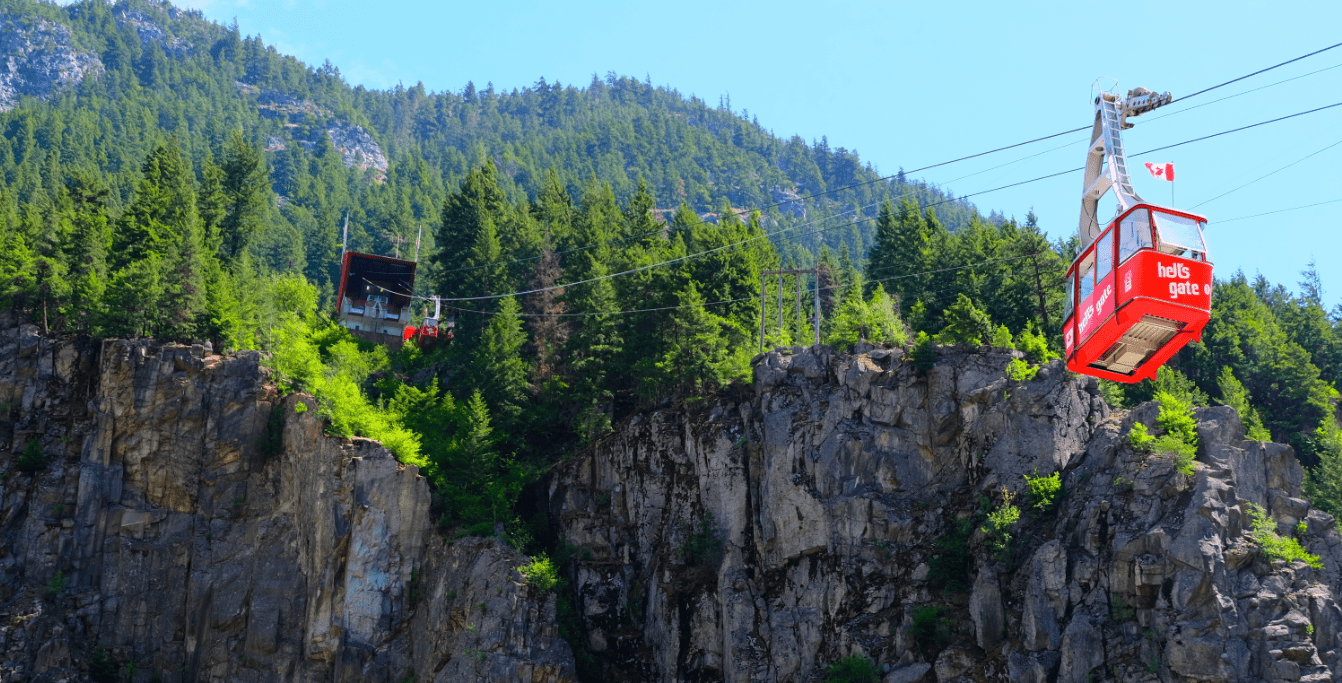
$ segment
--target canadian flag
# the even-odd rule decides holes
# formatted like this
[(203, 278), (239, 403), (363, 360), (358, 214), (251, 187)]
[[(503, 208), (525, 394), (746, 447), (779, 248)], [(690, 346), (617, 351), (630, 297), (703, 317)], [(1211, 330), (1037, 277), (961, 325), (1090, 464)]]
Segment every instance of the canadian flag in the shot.
[(1175, 181), (1174, 165), (1172, 163), (1158, 164), (1147, 162), (1144, 165), (1153, 176), (1159, 178), (1163, 178), (1168, 181)]

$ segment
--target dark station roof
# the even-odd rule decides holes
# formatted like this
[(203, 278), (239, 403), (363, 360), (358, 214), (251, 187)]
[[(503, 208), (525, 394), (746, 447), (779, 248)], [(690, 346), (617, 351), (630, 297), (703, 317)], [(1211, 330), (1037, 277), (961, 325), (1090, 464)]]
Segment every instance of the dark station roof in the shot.
[(363, 298), (370, 294), (383, 293), (388, 294), (396, 305), (403, 306), (410, 302), (409, 294), (413, 292), (417, 262), (351, 251), (345, 254), (342, 265), (342, 279), (337, 300), (338, 307), (342, 304), (344, 296), (348, 295), (355, 298)]

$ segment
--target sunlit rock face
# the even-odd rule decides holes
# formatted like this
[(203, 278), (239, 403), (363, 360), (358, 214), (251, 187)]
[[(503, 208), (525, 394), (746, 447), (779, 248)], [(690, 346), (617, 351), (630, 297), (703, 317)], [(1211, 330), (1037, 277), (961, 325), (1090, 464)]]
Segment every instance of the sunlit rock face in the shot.
[[(281, 397), (267, 381), (259, 353), (216, 356), (205, 346), (157, 345), (148, 341), (52, 339), (25, 325), (0, 332), (0, 458), (5, 474), (0, 500), (0, 680), (59, 680), (87, 670), (99, 646), (122, 668), (131, 663), (168, 681), (296, 681), (471, 680), (573, 681), (572, 653), (556, 634), (553, 597), (530, 590), (515, 570), (525, 559), (498, 540), (469, 539), (445, 544), (433, 530), (426, 481), (374, 441), (327, 437), (313, 399), (300, 395)], [(49, 459), (48, 469), (29, 476), (15, 470), (15, 453), (35, 440)]]
[[(1171, 457), (1135, 452), (1125, 438), (1135, 419), (1155, 426), (1156, 405), (1112, 415), (1092, 379), (1071, 375), (1057, 362), (1044, 366), (1034, 381), (1012, 382), (1003, 372), (1014, 351), (942, 347), (936, 366), (920, 374), (900, 351), (862, 347), (856, 356), (799, 348), (757, 356), (752, 387), (637, 417), (557, 469), (548, 486), (549, 513), (574, 549), (577, 606), (586, 635), (579, 657), (595, 657), (616, 680), (813, 681), (832, 663), (855, 654), (874, 659), (887, 682), (970, 680), (1085, 681), (1102, 680), (1331, 681), (1342, 668), (1336, 591), (1340, 556), (1333, 520), (1300, 498), (1301, 470), (1288, 446), (1246, 441), (1238, 417), (1229, 407), (1198, 410), (1201, 445), (1195, 475), (1179, 474)], [(1265, 507), (1287, 536), (1303, 520), (1305, 547), (1323, 557), (1324, 569), (1268, 563), (1247, 538), (1247, 502)], [(988, 512), (1001, 508), (1003, 486), (1023, 512), (1006, 548), (995, 547), (982, 528)], [(1030, 510), (1025, 477), (1061, 472), (1065, 493), (1053, 511)], [(950, 578), (939, 560), (958, 521), (968, 530), (967, 562)]]
[(88, 76), (103, 72), (103, 64), (96, 54), (77, 49), (74, 45), (69, 27), (50, 21), (0, 12), (0, 111), (7, 111), (15, 107), (23, 95), (45, 100)]

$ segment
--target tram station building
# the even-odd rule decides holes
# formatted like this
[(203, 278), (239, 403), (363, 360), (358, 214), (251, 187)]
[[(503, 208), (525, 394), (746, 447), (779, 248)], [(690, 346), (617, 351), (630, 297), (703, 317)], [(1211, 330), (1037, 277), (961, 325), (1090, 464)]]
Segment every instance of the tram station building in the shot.
[(341, 277), (336, 301), (338, 321), (356, 337), (398, 349), (402, 344), (403, 331), (411, 322), (412, 298), (417, 262), (383, 256), (349, 251), (342, 258)]

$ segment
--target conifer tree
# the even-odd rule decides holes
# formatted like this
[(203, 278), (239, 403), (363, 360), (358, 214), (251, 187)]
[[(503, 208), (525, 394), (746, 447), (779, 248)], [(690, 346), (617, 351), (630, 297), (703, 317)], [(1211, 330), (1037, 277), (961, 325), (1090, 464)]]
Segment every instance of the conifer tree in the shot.
[(690, 281), (678, 294), (679, 308), (675, 309), (666, 352), (657, 366), (668, 384), (689, 395), (697, 395), (723, 384), (728, 376), (727, 362), (730, 352), (727, 339), (722, 334), (721, 319), (704, 308), (704, 300), (695, 283)]
[(521, 354), (526, 342), (526, 335), (519, 317), (520, 306), (512, 296), (500, 300), (498, 313), (492, 316), (474, 351), (474, 365), (471, 369), (475, 386), (496, 415), (506, 424), (512, 424), (520, 414), (527, 395), (529, 369)]
[(249, 142), (240, 129), (234, 129), (224, 149), (221, 190), (225, 200), (225, 211), (219, 222), (219, 257), (226, 265), (230, 265), (240, 258), (260, 228), (266, 216), (270, 193), (268, 169), (261, 151)]
[(982, 345), (992, 338), (994, 329), (991, 320), (987, 314), (976, 306), (972, 300), (963, 293), (959, 293), (954, 304), (944, 311), (945, 326), (939, 336), (944, 343), (957, 344)]
[(72, 230), (67, 256), (67, 270), (71, 288), (70, 301), (65, 312), (68, 322), (76, 331), (85, 332), (89, 331), (98, 313), (107, 279), (107, 248), (110, 235), (107, 208), (110, 189), (95, 176), (77, 171), (68, 179), (67, 186), (71, 204), (71, 220)]

